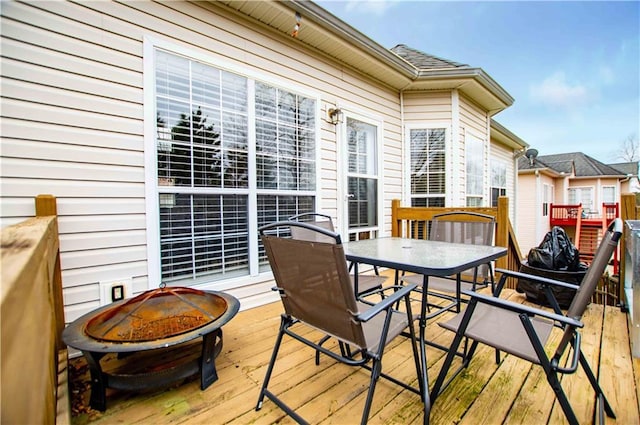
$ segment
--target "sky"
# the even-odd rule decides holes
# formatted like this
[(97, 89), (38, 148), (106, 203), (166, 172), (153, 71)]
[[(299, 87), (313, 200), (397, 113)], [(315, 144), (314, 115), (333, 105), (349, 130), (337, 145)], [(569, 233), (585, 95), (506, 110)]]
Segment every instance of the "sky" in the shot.
[(516, 100), (512, 106), (492, 117), (538, 151), (540, 155), (575, 152), (582, 152), (604, 163), (621, 162), (624, 140), (640, 138), (640, 1), (452, 1), (362, 0), (354, 1), (329, 0), (315, 2), (383, 47), (391, 48), (398, 44), (403, 44), (432, 55), (481, 68)]

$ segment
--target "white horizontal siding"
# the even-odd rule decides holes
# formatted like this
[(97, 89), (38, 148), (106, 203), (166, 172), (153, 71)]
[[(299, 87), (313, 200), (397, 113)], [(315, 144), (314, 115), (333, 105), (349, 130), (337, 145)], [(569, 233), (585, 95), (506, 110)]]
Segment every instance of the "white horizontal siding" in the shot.
[[(143, 39), (148, 36), (162, 39), (209, 58), (212, 63), (228, 63), (245, 70), (255, 78), (286, 87), (293, 85), (319, 94), (321, 106), (320, 208), (336, 217), (339, 203), (337, 199), (336, 128), (326, 122), (326, 108), (338, 105), (380, 117), (384, 122), (384, 177), (385, 233), (390, 231), (390, 199), (400, 197), (401, 177), (401, 125), (398, 93), (323, 55), (309, 50), (299, 41), (274, 33), (262, 25), (247, 21), (214, 3), (163, 2), (47, 2), (27, 3), (3, 2), (0, 23), (2, 27), (2, 113), (3, 147), (0, 177), (2, 226), (34, 214), (33, 197), (41, 192), (55, 195), (58, 201), (62, 271), (67, 321), (72, 320), (98, 306), (99, 282), (132, 277), (135, 294), (155, 285), (147, 281), (146, 225), (144, 168)], [(277, 298), (270, 290), (272, 283), (238, 279), (223, 287), (240, 298), (243, 308)]]

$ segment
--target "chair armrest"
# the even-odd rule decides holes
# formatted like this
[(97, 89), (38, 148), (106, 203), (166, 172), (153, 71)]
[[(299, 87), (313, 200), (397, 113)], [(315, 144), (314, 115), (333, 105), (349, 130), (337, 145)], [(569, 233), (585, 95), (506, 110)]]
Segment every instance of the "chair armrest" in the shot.
[(523, 278), (529, 280), (538, 282), (545, 285), (553, 285), (576, 290), (580, 287), (577, 285), (564, 282), (535, 275), (528, 274), (504, 269), (496, 269), (495, 271), (509, 276), (519, 278)]
[(539, 316), (568, 325), (581, 328), (585, 325), (581, 321), (562, 315), (557, 314), (550, 311), (539, 309), (522, 304), (483, 294), (471, 291), (463, 290), (462, 293), (482, 303), (509, 310), (518, 313), (523, 313), (532, 316)]
[(385, 290), (392, 289), (398, 289), (378, 303), (375, 304), (364, 312), (358, 314), (354, 319), (364, 322), (366, 322), (378, 314), (382, 311), (392, 308), (395, 304), (403, 298), (409, 295), (417, 286), (416, 284), (408, 285), (407, 286), (403, 285), (392, 286), (384, 288)]

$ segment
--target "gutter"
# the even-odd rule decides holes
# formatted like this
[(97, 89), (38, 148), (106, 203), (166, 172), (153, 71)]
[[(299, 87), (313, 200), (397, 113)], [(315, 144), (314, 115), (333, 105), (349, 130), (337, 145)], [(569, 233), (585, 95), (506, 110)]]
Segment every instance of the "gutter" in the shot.
[(413, 82), (428, 81), (432, 79), (473, 79), (486, 89), (507, 107), (512, 105), (515, 101), (513, 97), (484, 71), (480, 68), (456, 68), (425, 70), (419, 70), (413, 65), (391, 51), (313, 2), (306, 0), (277, 0), (277, 4), (299, 13), (304, 17), (323, 29), (339, 38), (372, 55), (375, 59)]
[(305, 0), (280, 0), (281, 3), (292, 10), (300, 13), (303, 17), (311, 19), (318, 25), (326, 30), (366, 51), (371, 52), (379, 60), (391, 68), (413, 80), (419, 76), (417, 69), (404, 60), (359, 31), (328, 12), (313, 2)]

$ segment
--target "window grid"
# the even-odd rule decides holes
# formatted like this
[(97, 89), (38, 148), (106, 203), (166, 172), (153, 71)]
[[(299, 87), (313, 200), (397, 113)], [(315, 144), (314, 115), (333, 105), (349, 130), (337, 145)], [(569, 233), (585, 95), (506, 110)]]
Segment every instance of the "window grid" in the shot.
[(410, 129), (410, 159), (411, 169), (410, 173), (412, 206), (445, 207), (446, 147), (445, 137), (446, 133), (444, 127), (435, 129)]
[[(156, 135), (159, 205), (161, 278), (163, 282), (191, 285), (248, 275), (251, 262), (256, 261), (261, 272), (266, 261), (262, 247), (258, 243), (258, 252), (250, 252), (249, 229), (299, 213), (315, 211), (316, 162), (315, 153), (315, 100), (257, 82), (254, 102), (249, 102), (248, 79), (199, 62), (158, 50), (156, 57)], [(254, 143), (262, 161), (257, 161), (256, 170), (249, 170), (248, 152), (250, 143)], [(257, 197), (258, 223), (250, 224), (248, 206), (250, 197)], [(255, 122), (249, 122), (249, 105), (255, 105)], [(256, 176), (256, 190), (250, 189), (249, 176)], [(255, 126), (256, 140), (249, 140), (250, 126)]]

